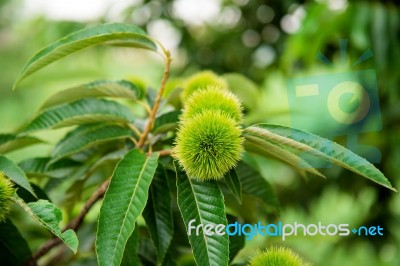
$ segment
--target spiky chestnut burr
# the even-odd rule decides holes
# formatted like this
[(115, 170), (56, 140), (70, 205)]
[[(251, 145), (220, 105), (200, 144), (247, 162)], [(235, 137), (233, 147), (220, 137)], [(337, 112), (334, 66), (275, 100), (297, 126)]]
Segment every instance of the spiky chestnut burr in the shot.
[(303, 259), (297, 254), (291, 250), (287, 248), (283, 247), (270, 247), (267, 251), (259, 253), (253, 258), (249, 261), (249, 266), (306, 266), (309, 264), (304, 263)]
[(176, 142), (173, 152), (173, 156), (178, 159), (179, 164), (184, 168), (189, 177), (201, 180), (221, 179), (225, 173), (235, 166), (240, 159), (243, 151), (243, 139), (241, 136), (242, 131), (238, 123), (227, 114), (219, 110), (207, 110), (195, 115), (191, 119), (182, 122), (178, 131)]
[(197, 91), (192, 94), (185, 103), (185, 107), (181, 119), (183, 120), (187, 120), (196, 115), (201, 113), (206, 110), (219, 110), (225, 113), (233, 118), (236, 122), (241, 123), (242, 119), (242, 109), (241, 104), (239, 100), (234, 94), (227, 90), (221, 90), (214, 86), (209, 85), (205, 88)]
[(186, 80), (183, 85), (183, 91), (181, 97), (183, 102), (189, 98), (194, 92), (200, 89), (204, 89), (208, 86), (213, 86), (217, 89), (222, 90), (226, 90), (228, 89), (228, 85), (226, 81), (211, 71), (203, 71), (193, 75), (187, 79)]
[(11, 202), (10, 199), (14, 191), (12, 182), (7, 178), (5, 177), (3, 172), (0, 172), (0, 222), (4, 221), (9, 213), (10, 209)]

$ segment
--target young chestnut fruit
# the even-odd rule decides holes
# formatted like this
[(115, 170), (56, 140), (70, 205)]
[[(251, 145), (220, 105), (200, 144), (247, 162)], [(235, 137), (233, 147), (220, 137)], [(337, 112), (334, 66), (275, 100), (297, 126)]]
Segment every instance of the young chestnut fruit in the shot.
[[(201, 180), (216, 180), (222, 178), (228, 171), (234, 167), (241, 158), (243, 151), (243, 143), (242, 130), (240, 124), (242, 121), (242, 107), (238, 98), (225, 87), (209, 84), (197, 87), (196, 91), (191, 91), (191, 95), (184, 102), (184, 107), (173, 151), (173, 155), (184, 169), (189, 177)], [(211, 72), (205, 71), (191, 78), (193, 81), (202, 76), (208, 76), (215, 80), (223, 80)]]
[(186, 80), (183, 86), (183, 91), (181, 97), (183, 102), (189, 98), (194, 92), (200, 89), (203, 89), (210, 85), (214, 86), (216, 90), (217, 89), (226, 90), (228, 89), (228, 83), (222, 78), (217, 75), (211, 71), (203, 71), (193, 75)]
[(5, 177), (3, 172), (0, 172), (0, 222), (4, 221), (9, 213), (11, 204), (10, 198), (11, 198), (14, 191), (12, 182), (9, 179)]
[(177, 134), (176, 143), (173, 152), (174, 157), (178, 159), (179, 164), (184, 168), (188, 176), (201, 180), (219, 179), (223, 177), (225, 173), (235, 166), (240, 159), (243, 151), (243, 139), (241, 136), (242, 130), (236, 121), (228, 114), (219, 110), (206, 110), (186, 120), (182, 121)]
[(305, 263), (301, 257), (290, 249), (283, 247), (270, 247), (264, 252), (259, 253), (255, 257), (251, 259), (248, 265), (251, 266), (307, 266), (310, 264)]
[(185, 108), (182, 115), (181, 120), (188, 120), (196, 115), (201, 113), (206, 110), (219, 110), (225, 113), (236, 121), (236, 122), (241, 123), (243, 114), (241, 104), (238, 98), (234, 94), (227, 90), (219, 90), (216, 86), (209, 85), (202, 89), (194, 92), (189, 98), (186, 102)]

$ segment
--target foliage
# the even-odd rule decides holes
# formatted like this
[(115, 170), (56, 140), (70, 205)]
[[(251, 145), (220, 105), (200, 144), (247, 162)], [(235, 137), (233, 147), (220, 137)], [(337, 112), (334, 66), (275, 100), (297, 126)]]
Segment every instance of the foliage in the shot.
[[(226, 225), (231, 220), (255, 222), (256, 215), (273, 214), (272, 207), (279, 209), (278, 200), (269, 183), (261, 176), (252, 160), (254, 152), (267, 158), (271, 156), (287, 164), (304, 176), (307, 172), (320, 175), (301, 154), (307, 152), (318, 159), (325, 160), (354, 172), (390, 189), (395, 190), (381, 172), (370, 163), (340, 145), (303, 131), (271, 124), (241, 125), (241, 107), (232, 108), (232, 100), (236, 105), (240, 102), (228, 91), (216, 95), (223, 107), (228, 102), (228, 107), (197, 108), (195, 116), (184, 117), (185, 121), (179, 121), (180, 106), (184, 105), (184, 114), (188, 112), (191, 97), (178, 105), (168, 104), (168, 99), (162, 97), (169, 74), (171, 59), (170, 53), (159, 43), (137, 27), (129, 24), (113, 23), (99, 25), (70, 34), (40, 51), (31, 58), (23, 69), (14, 86), (38, 70), (76, 51), (96, 45), (109, 45), (141, 48), (160, 54), (165, 61), (165, 70), (159, 90), (156, 95), (149, 89), (142, 93), (135, 84), (125, 81), (96, 81), (71, 88), (51, 97), (28, 124), (4, 137), (0, 145), (18, 149), (37, 143), (32, 134), (38, 131), (65, 128), (68, 134), (55, 145), (51, 158), (32, 158), (27, 162), (18, 165), (4, 155), (0, 157), (0, 170), (19, 187), (18, 191), (30, 192), (29, 196), (23, 193), (15, 194), (13, 200), (61, 240), (51, 240), (30, 257), (30, 262), (35, 262), (62, 241), (74, 252), (81, 253), (75, 233), (81, 226), (83, 219), (96, 202), (104, 195), (103, 202), (99, 211), (95, 248), (99, 265), (137, 265), (138, 261), (146, 265), (170, 265), (194, 262), (200, 265), (228, 265), (244, 244), (244, 239), (206, 234), (202, 229), (199, 236), (192, 234), (186, 235), (190, 221), (195, 219), (197, 223)], [(57, 186), (57, 180), (61, 180), (69, 189), (69, 200), (73, 199), (79, 210), (78, 215), (61, 230), (58, 226), (62, 219), (61, 211), (52, 203), (45, 199), (45, 187)], [(22, 263), (20, 258), (27, 258), (27, 249), (21, 248), (8, 258), (11, 264), (18, 265)], [(82, 198), (85, 183), (91, 182), (96, 189)], [(14, 229), (19, 246), (26, 247), (26, 240)], [(245, 209), (252, 207), (255, 198), (262, 207), (251, 212)], [(65, 168), (69, 170), (56, 177), (50, 172)], [(8, 218), (0, 227), (16, 228)], [(198, 147), (198, 143), (210, 146), (214, 153)], [(143, 108), (146, 115), (142, 116), (136, 114), (137, 108)], [(221, 158), (214, 152), (224, 150)], [(252, 84), (246, 78), (239, 76), (247, 84)], [(215, 76), (224, 83), (230, 84), (221, 77)], [(201, 95), (202, 89), (190, 97)], [(177, 93), (175, 98), (181, 101), (181, 96)], [(33, 171), (36, 177), (28, 179)]]

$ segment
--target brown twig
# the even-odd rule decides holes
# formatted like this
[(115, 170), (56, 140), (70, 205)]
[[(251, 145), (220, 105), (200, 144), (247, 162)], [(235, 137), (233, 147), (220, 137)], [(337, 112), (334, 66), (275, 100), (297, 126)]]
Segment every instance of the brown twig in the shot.
[(160, 157), (161, 156), (167, 156), (171, 155), (171, 150), (160, 150), (162, 151), (158, 151)]
[[(110, 180), (108, 179), (101, 184), (101, 185), (89, 199), (87, 200), (79, 214), (76, 218), (70, 221), (63, 231), (70, 229), (76, 231), (81, 225), (85, 216), (97, 201), (102, 198), (108, 187)], [(46, 254), (54, 247), (60, 244), (62, 241), (58, 238), (52, 238), (37, 251), (29, 260), (25, 265), (28, 266), (32, 265), (36, 265), (36, 261), (40, 258)]]
[(170, 66), (171, 60), (170, 53), (166, 50), (164, 50), (165, 56), (166, 54), (165, 61), (165, 68), (164, 72), (159, 91), (158, 92), (154, 105), (149, 116), (149, 119), (145, 129), (140, 137), (140, 138), (136, 146), (137, 148), (141, 148), (144, 144), (149, 134), (153, 127), (155, 118), (160, 104), (161, 99), (165, 89), (167, 80), (168, 80), (170, 71)]
[(74, 219), (66, 226), (65, 230), (70, 229), (74, 230), (75, 231), (80, 227), (82, 223), (84, 218), (89, 211), (96, 202), (103, 197), (109, 185), (110, 181), (110, 179), (105, 180), (101, 185), (90, 198), (86, 202), (84, 206), (78, 216)]
[[(170, 150), (159, 150), (161, 151), (157, 151), (156, 150), (157, 154), (158, 152), (160, 157), (172, 155), (171, 154), (172, 151)], [(152, 154), (154, 152), (148, 152), (147, 154), (148, 156)]]

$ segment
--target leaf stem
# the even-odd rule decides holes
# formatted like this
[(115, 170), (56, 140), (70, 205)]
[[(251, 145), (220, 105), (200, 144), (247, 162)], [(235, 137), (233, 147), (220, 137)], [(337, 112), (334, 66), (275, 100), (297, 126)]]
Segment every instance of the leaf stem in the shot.
[(143, 107), (147, 113), (148, 114), (152, 113), (151, 112), (151, 110), (150, 106), (142, 101), (136, 101), (136, 103), (137, 103)]
[(128, 126), (136, 135), (137, 133), (137, 135), (139, 138), (142, 134), (138, 128), (133, 124), (128, 124)]
[[(170, 150), (160, 150), (155, 152), (159, 153), (159, 155), (160, 157), (172, 155), (171, 154), (172, 151)], [(147, 156), (152, 155), (150, 154), (154, 152), (149, 152), (148, 151)]]

